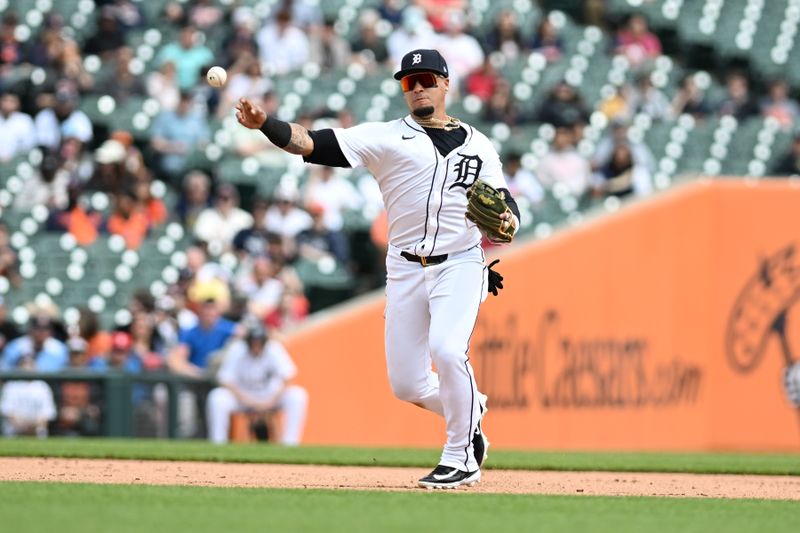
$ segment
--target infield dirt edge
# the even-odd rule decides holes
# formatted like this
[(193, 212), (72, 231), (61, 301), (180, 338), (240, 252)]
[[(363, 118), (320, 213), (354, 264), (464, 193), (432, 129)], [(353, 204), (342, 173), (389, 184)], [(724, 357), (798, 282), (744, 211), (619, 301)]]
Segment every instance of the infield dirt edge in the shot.
[[(115, 484), (271, 488), (367, 490), (392, 491), (426, 491), (416, 486), (416, 480), (428, 472), (419, 468), (227, 463), (186, 461), (75, 459), (36, 457), (2, 457), (0, 461), (0, 481), (26, 481)], [(785, 500), (800, 500), (800, 476), (780, 476), (712, 474), (549, 471), (489, 470), (484, 472), (482, 482), (471, 488), (462, 488), (455, 492), (518, 494), (682, 497), (699, 498), (735, 498)]]

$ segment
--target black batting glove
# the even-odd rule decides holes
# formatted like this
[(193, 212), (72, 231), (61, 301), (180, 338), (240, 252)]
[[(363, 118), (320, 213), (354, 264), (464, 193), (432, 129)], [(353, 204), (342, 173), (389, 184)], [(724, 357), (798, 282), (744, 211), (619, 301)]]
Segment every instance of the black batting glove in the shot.
[(497, 296), (499, 290), (503, 289), (503, 276), (498, 272), (491, 269), (496, 264), (501, 261), (497, 259), (488, 265), (488, 291), (492, 293), (495, 296)]

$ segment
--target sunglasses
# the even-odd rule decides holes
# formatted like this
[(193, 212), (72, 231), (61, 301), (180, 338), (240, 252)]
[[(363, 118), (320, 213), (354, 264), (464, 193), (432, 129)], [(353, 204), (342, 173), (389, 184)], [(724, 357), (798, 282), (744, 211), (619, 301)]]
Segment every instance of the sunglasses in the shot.
[(418, 83), (425, 89), (437, 87), (437, 79), (436, 75), (430, 72), (421, 72), (406, 76), (401, 79), (401, 85), (404, 92), (408, 92), (414, 89)]

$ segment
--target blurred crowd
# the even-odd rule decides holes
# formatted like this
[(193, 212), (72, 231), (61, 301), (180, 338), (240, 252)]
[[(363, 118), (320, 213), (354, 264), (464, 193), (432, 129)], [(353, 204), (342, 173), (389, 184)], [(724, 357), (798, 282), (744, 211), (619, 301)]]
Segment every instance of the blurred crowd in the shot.
[[(177, 221), (191, 237), (177, 281), (156, 297), (148, 291), (150, 280), (145, 280), (128, 305), (130, 319), (110, 330), (102, 328), (96, 313), (82, 307), (79, 320), (67, 324), (57, 308), (31, 306), (29, 322), (21, 326), (10, 319), (0, 298), (0, 368), (120, 370), (131, 373), (166, 370), (193, 376), (210, 375), (214, 354), (247, 335), (242, 324), (263, 324), (273, 337), (301, 322), (314, 308), (296, 268), (298, 260), (331, 265), (328, 270), (343, 269), (358, 278), (357, 292), (381, 285), (380, 264), (387, 245), (381, 195), (370, 176), (357, 176), (348, 170), (311, 167), (304, 182), (282, 181), (267, 198), (228, 182), (214, 169), (195, 164), (211, 141), (216, 123), (229, 138), (231, 156), (255, 159), (263, 170), (292, 166), (291, 156), (276, 148), (261, 134), (226, 120), (239, 97), (253, 98), (271, 114), (282, 106), (275, 80), (289, 78), (311, 63), (325, 73), (358, 64), (370, 75), (386, 76), (410, 48), (438, 48), (451, 67), (450, 104), (478, 98), (483, 124), (504, 123), (514, 132), (529, 125), (551, 124), (550, 148), (533, 167), (525, 164), (524, 153), (503, 152), (504, 169), (511, 192), (535, 209), (557, 187), (580, 199), (649, 194), (653, 190), (654, 158), (647, 146), (627, 134), (633, 117), (644, 112), (654, 121), (672, 121), (687, 113), (698, 120), (730, 114), (740, 120), (758, 116), (773, 117), (786, 132), (800, 127), (800, 107), (785, 79), (771, 79), (762, 93), (755, 93), (745, 72), (728, 71), (722, 98), (711, 98), (691, 72), (670, 96), (652, 82), (652, 67), (663, 46), (643, 15), (635, 14), (607, 26), (612, 38), (608, 56), (624, 56), (635, 76), (596, 103), (585, 102), (579, 88), (562, 79), (534, 106), (518, 101), (501, 65), (536, 53), (552, 64), (566, 60), (566, 44), (558, 18), (544, 11), (531, 28), (511, 9), (497, 11), (489, 23), (475, 26), (467, 0), (383, 0), (377, 7), (358, 10), (354, 31), (344, 32), (340, 20), (325, 17), (318, 1), (278, 0), (262, 11), (233, 2), (225, 6), (211, 0), (168, 1), (154, 20), (133, 0), (95, 0), (96, 27), (86, 38), (78, 38), (58, 12), (47, 13), (28, 36), (21, 31), (26, 15), (7, 8), (0, 25), (0, 166), (38, 150), (42, 157), (8, 208), (20, 211), (47, 206), (46, 231), (72, 234), (79, 246), (89, 246), (102, 235), (120, 235), (129, 249), (138, 250), (148, 236)], [(152, 98), (159, 109), (144, 137), (127, 130), (98, 127), (83, 110), (82, 101), (109, 94), (119, 107), (129, 98)], [(92, 391), (64, 391), (62, 397), (83, 406), (65, 415), (42, 404), (42, 417), (67, 429), (79, 419), (92, 428)], [(14, 288), (23, 284), (8, 226), (0, 220), (0, 275)], [(304, 109), (294, 120), (310, 128), (318, 124), (347, 127), (354, 123), (352, 110)], [(578, 144), (593, 112), (604, 115), (610, 126), (590, 157), (578, 151)], [(145, 72), (132, 37), (157, 24), (165, 31)], [(781, 175), (800, 174), (800, 132), (771, 173)], [(367, 235), (349, 235), (344, 221), (353, 210), (367, 215), (373, 225)], [(204, 73), (213, 63), (227, 68), (228, 83), (219, 91), (205, 85)], [(374, 259), (354, 258), (353, 242), (366, 239), (376, 252)], [(110, 209), (99, 209), (89, 198), (98, 192), (108, 196)], [(42, 432), (40, 419), (31, 431)], [(101, 68), (88, 68), (97, 59)]]

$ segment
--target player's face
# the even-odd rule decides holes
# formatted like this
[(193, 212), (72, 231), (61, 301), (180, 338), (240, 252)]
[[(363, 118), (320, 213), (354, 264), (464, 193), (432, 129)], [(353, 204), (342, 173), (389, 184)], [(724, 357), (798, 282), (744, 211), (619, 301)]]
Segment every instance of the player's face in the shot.
[(249, 348), (248, 352), (250, 356), (255, 358), (260, 356), (262, 354), (264, 347), (266, 343), (266, 339), (255, 339), (250, 339), (247, 343)]
[(401, 86), (404, 92), (404, 97), (409, 108), (412, 112), (418, 109), (426, 108), (432, 108), (435, 110), (442, 109), (444, 105), (445, 97), (446, 92), (449, 86), (449, 79), (437, 75), (431, 72), (421, 72), (406, 76), (401, 79)]

